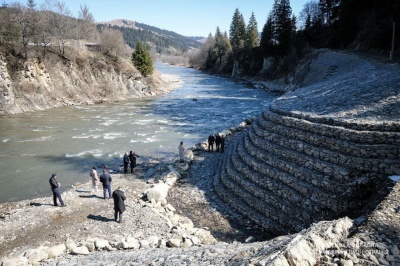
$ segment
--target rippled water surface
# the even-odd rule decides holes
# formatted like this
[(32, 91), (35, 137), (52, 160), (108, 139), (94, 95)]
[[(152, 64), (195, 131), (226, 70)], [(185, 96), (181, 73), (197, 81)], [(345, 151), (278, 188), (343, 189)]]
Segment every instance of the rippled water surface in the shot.
[(237, 126), (246, 118), (260, 114), (275, 96), (263, 91), (234, 80), (210, 75), (191, 69), (161, 64), (157, 64), (157, 69), (164, 73), (179, 76), (183, 82), (183, 86), (167, 95), (110, 104), (71, 107), (18, 115), (0, 119), (0, 202), (5, 202), (32, 198), (38, 196), (47, 196), (51, 194), (48, 181), (52, 172), (57, 173), (58, 178), (63, 187), (68, 187), (72, 184), (89, 180), (89, 172), (92, 166), (100, 166), (104, 164), (115, 170), (121, 163), (124, 152), (135, 151), (139, 156), (138, 163), (154, 158), (175, 159), (179, 142), (183, 141), (185, 147), (189, 147), (206, 139), (209, 134), (221, 131), (231, 126)]

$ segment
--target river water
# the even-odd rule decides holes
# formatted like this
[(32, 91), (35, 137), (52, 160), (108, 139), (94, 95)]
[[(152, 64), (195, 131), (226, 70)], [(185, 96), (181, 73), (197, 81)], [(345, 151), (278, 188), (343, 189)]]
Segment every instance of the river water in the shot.
[(178, 156), (178, 144), (183, 140), (185, 148), (206, 140), (210, 133), (216, 133), (233, 126), (238, 126), (244, 119), (255, 116), (262, 112), (276, 96), (232, 79), (209, 75), (192, 69), (157, 63), (155, 68), (164, 73), (179, 76), (183, 82), (183, 86), (166, 95), (115, 103), (69, 107), (16, 115), (0, 119), (0, 203), (51, 195), (48, 180), (52, 173), (56, 173), (59, 181), (65, 189), (76, 183), (90, 180), (89, 171), (93, 166), (97, 166), (100, 173), (102, 165), (106, 165), (112, 169), (117, 169), (122, 162), (123, 153), (133, 150), (139, 155), (138, 164), (153, 158), (172, 160)]

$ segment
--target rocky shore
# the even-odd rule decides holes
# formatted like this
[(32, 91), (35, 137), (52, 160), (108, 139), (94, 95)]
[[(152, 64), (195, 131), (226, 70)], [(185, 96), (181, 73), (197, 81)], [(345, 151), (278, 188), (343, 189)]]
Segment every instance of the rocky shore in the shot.
[[(219, 196), (215, 182), (224, 154), (205, 151), (205, 145), (201, 143), (187, 151), (186, 163), (166, 162), (155, 159), (139, 165), (134, 175), (113, 174), (113, 190), (120, 186), (127, 196), (127, 210), (122, 224), (113, 221), (113, 201), (102, 199), (102, 191), (93, 192), (89, 181), (83, 184), (78, 184), (62, 192), (67, 208), (53, 207), (49, 189), (49, 197), (10, 203), (0, 205), (0, 266), (17, 265), (273, 265), (277, 266), (310, 265), (384, 265), (395, 266), (400, 265), (400, 182), (395, 182), (399, 177), (386, 178), (388, 196), (353, 217), (337, 217), (312, 223), (307, 227), (292, 233), (272, 235), (246, 217), (238, 213)], [(301, 78), (299, 72), (296, 78), (301, 89), (287, 93), (274, 102), (271, 108), (275, 113), (263, 113), (264, 117), (279, 119), (279, 115), (287, 115), (287, 120), (294, 121), (291, 127), (312, 125), (318, 129), (320, 125), (330, 126), (351, 132), (362, 132), (363, 127), (370, 129), (372, 137), (381, 137), (375, 131), (390, 129), (388, 134), (398, 134), (399, 94), (398, 65), (377, 64), (334, 53), (325, 53), (306, 68), (312, 69)], [(244, 145), (254, 148), (254, 157), (259, 155), (251, 142), (249, 131), (260, 131), (262, 118), (245, 122), (239, 127), (226, 132), (226, 154), (240, 145), (237, 140), (241, 139)], [(380, 168), (395, 172), (397, 167), (386, 167), (395, 160), (398, 153), (398, 139), (394, 138), (393, 144), (388, 145), (394, 153), (381, 163), (376, 159), (370, 160)], [(292, 133), (297, 131), (286, 130), (279, 133), (270, 133), (271, 141), (286, 143), (282, 135), (287, 133), (287, 138), (295, 139)], [(304, 214), (298, 206), (282, 205), (286, 209), (279, 213), (281, 219), (293, 214)], [(335, 145), (335, 141), (320, 141), (313, 135), (309, 140), (317, 142), (319, 147), (329, 144)], [(254, 206), (261, 207), (264, 203), (246, 191), (246, 197), (254, 199)], [(369, 151), (375, 151), (379, 155), (386, 151), (376, 148), (373, 141)], [(295, 151), (299, 147), (305, 150), (305, 145), (293, 145)], [(357, 145), (345, 149), (351, 153)], [(355, 133), (345, 137), (363, 136)], [(333, 130), (322, 130), (331, 135)], [(257, 148), (268, 143), (260, 142)], [(275, 150), (269, 153), (280, 151), (275, 144)], [(302, 207), (306, 201), (299, 201)], [(315, 179), (315, 185), (321, 180)], [(252, 127), (245, 126), (254, 123)]]
[[(173, 162), (151, 161), (145, 164), (139, 164), (134, 174), (113, 174), (113, 190), (120, 186), (127, 196), (127, 208), (123, 223), (116, 223), (113, 219), (113, 200), (103, 199), (101, 189), (97, 192), (91, 191), (91, 182), (76, 184), (73, 188), (63, 192), (64, 199), (68, 206), (64, 208), (52, 206), (52, 197), (47, 197), (0, 205), (0, 222), (1, 228), (0, 249), (1, 265), (112, 265), (398, 265), (400, 261), (398, 246), (400, 242), (400, 217), (399, 213), (400, 199), (400, 183), (395, 184), (390, 194), (373, 213), (361, 216), (356, 219), (342, 218), (337, 220), (320, 222), (298, 233), (275, 237), (266, 234), (260, 227), (234, 211), (223, 203), (214, 193), (211, 179), (216, 169), (221, 153), (205, 151), (205, 144), (200, 144), (195, 148), (187, 150), (187, 159), (185, 163)], [(241, 132), (237, 132), (227, 138), (226, 146), (230, 147)]]

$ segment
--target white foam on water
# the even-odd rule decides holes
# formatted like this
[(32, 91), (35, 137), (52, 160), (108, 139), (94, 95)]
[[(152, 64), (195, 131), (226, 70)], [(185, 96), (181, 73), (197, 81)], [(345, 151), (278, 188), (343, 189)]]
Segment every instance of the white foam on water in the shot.
[(143, 120), (138, 120), (132, 123), (133, 124), (141, 125), (145, 125), (149, 124), (155, 120), (151, 119), (145, 119)]
[(6, 138), (1, 141), (4, 143), (5, 143), (11, 140), (9, 139), (11, 138)]
[(141, 141), (137, 140), (132, 140), (131, 138), (130, 143), (137, 143)]
[(169, 124), (168, 120), (163, 119), (161, 120), (157, 120), (158, 123), (165, 124)]
[(113, 139), (125, 137), (125, 133), (121, 132), (112, 132), (108, 133), (105, 133), (103, 136), (104, 139)]
[(160, 140), (158, 139), (153, 137), (150, 137), (146, 138), (146, 140), (143, 140), (143, 143), (147, 143), (156, 142)]
[(102, 123), (101, 124), (101, 125), (108, 126), (112, 125), (120, 121), (118, 120), (107, 120), (106, 122)]
[(88, 156), (101, 157), (103, 155), (101, 150), (100, 149), (97, 149), (93, 150), (85, 151), (78, 153), (66, 153), (65, 156), (66, 158), (83, 157)]
[(96, 139), (102, 136), (100, 135), (96, 135), (94, 134), (88, 135), (84, 133), (83, 133), (80, 135), (74, 136), (71, 138), (76, 139), (87, 139), (91, 138)]
[(53, 138), (51, 137), (53, 136), (42, 136), (42, 137), (31, 139), (23, 140), (19, 141), (15, 141), (19, 143), (30, 142), (42, 142), (47, 141)]

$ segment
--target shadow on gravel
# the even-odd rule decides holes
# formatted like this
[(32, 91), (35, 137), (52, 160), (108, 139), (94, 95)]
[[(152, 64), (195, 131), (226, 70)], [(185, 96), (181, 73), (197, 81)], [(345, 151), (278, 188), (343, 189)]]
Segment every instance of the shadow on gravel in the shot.
[(76, 192), (81, 193), (89, 193), (92, 191), (88, 190), (76, 190)]
[(112, 222), (110, 221), (114, 222), (114, 219), (111, 219), (100, 215), (96, 215), (90, 214), (86, 217), (88, 218), (96, 221), (108, 222)]
[(54, 206), (52, 204), (42, 203), (36, 202), (32, 202), (31, 201), (30, 206), (36, 206), (34, 207), (43, 206)]
[(96, 195), (79, 195), (80, 198), (93, 198), (102, 199), (104, 198)]

